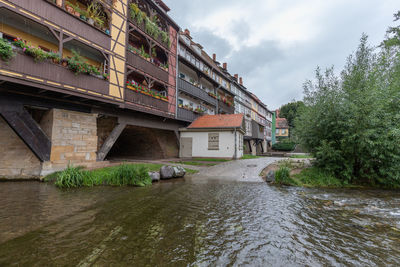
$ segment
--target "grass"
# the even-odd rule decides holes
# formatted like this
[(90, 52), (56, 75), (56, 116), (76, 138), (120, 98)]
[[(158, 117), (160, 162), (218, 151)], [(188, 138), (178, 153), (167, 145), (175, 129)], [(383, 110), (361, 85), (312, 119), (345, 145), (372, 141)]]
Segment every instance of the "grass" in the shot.
[(199, 166), (214, 166), (217, 164), (215, 163), (207, 163), (191, 161), (170, 161), (170, 163), (182, 164), (186, 165)]
[(192, 158), (193, 161), (199, 161), (214, 162), (227, 162), (231, 160), (227, 159), (213, 158)]
[(310, 155), (293, 155), (289, 157), (292, 158), (300, 158), (298, 159), (305, 158), (312, 158), (312, 156)]
[(247, 155), (244, 155), (240, 158), (243, 159), (252, 159), (261, 158), (261, 156), (258, 156), (246, 154)]
[[(144, 186), (152, 184), (151, 179), (148, 174), (149, 171), (159, 171), (163, 164), (122, 164), (122, 165), (98, 169), (90, 171), (83, 170), (83, 167), (74, 167), (70, 166), (63, 171), (54, 173), (49, 175), (44, 178), (44, 181), (48, 182), (55, 181), (55, 185), (61, 188), (69, 188), (85, 186), (112, 185), (110, 186)], [(187, 174), (193, 174), (198, 172), (198, 171), (185, 168)]]

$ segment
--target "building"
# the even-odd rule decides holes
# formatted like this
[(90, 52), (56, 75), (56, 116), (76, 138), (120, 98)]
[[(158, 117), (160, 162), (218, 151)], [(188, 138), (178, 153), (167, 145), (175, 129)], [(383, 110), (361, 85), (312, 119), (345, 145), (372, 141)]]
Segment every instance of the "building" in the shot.
[(279, 110), (276, 110), (276, 127), (275, 136), (277, 141), (279, 141), (283, 139), (289, 138), (289, 126), (287, 122), (286, 118), (283, 118), (279, 117)]
[(230, 114), (234, 113), (233, 100), (233, 95), (230, 91), (230, 84), (216, 61), (215, 54), (213, 59), (210, 58), (201, 45), (193, 41), (188, 29), (179, 34), (178, 59), (178, 100), (177, 119), (187, 122), (191, 122), (200, 116), (206, 114), (212, 115), (217, 114)]
[(243, 155), (243, 137), (245, 132), (244, 129), (244, 118), (243, 114), (228, 114), (224, 115), (205, 115), (198, 118), (186, 128), (180, 130), (180, 143), (181, 147), (180, 152), (180, 157), (185, 158), (198, 157), (205, 157), (235, 159), (241, 158)]
[(177, 130), (185, 125), (176, 120), (176, 107), (177, 47), (179, 27), (167, 14), (168, 8), (162, 1), (140, 0), (107, 0), (103, 1), (87, 0), (56, 0), (52, 1), (36, 0), (0, 1), (0, 41), (10, 45), (14, 55), (8, 62), (0, 59), (0, 142), (5, 152), (0, 157), (0, 176), (12, 178), (37, 177), (56, 170), (62, 169), (70, 163), (88, 166), (109, 158), (123, 158), (130, 157), (153, 158), (177, 157), (179, 153)]
[[(200, 44), (194, 42), (188, 30), (182, 31), (168, 14), (169, 7), (161, 0), (1, 0), (0, 5), (0, 39), (10, 57), (0, 57), (0, 144), (5, 152), (0, 155), (0, 177), (15, 178), (26, 178), (37, 177), (65, 168), (69, 163), (85, 166), (96, 166), (100, 162), (111, 159), (150, 158), (170, 158), (179, 156), (180, 140), (179, 129), (188, 125), (202, 115), (244, 113), (251, 152), (264, 151), (260, 144), (266, 140), (267, 112), (266, 106), (243, 86), (242, 80), (229, 74), (226, 63), (219, 63), (215, 54), (210, 57)], [(235, 103), (243, 104), (236, 110)]]

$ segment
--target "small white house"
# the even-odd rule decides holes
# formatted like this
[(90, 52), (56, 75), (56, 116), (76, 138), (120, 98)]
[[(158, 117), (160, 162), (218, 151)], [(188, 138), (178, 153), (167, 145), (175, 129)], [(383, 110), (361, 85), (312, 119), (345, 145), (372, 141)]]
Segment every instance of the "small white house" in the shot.
[(196, 157), (203, 158), (218, 158), (237, 159), (243, 157), (243, 137), (245, 133), (244, 114), (229, 114), (227, 115), (205, 115), (198, 118), (190, 125), (186, 128), (180, 129), (180, 158), (187, 158)]

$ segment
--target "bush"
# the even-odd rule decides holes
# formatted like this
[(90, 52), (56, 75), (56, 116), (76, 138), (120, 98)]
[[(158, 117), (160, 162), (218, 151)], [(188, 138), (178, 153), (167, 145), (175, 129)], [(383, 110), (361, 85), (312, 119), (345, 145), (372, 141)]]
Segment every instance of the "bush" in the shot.
[(8, 61), (13, 58), (14, 55), (12, 47), (10, 43), (6, 40), (2, 38), (0, 38), (0, 56), (2, 60), (7, 62)]
[(296, 185), (296, 182), (292, 179), (290, 177), (290, 168), (283, 166), (281, 166), (275, 173), (275, 181), (277, 184), (288, 185)]
[(286, 142), (281, 142), (277, 143), (272, 146), (272, 149), (278, 151), (293, 151), (295, 148), (296, 144), (293, 142), (290, 141)]

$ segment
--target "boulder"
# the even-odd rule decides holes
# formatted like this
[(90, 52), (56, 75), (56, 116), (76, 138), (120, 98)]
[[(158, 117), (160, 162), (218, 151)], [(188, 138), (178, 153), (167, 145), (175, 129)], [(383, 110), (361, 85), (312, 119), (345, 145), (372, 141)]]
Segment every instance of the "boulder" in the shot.
[(152, 182), (158, 182), (160, 179), (160, 173), (158, 172), (148, 172), (148, 173), (152, 180)]
[(160, 170), (160, 178), (163, 179), (170, 179), (174, 177), (174, 167), (170, 166), (162, 166)]
[(267, 175), (266, 176), (266, 182), (271, 183), (271, 182), (275, 182), (275, 172), (273, 171), (269, 171)]
[(186, 172), (186, 171), (183, 167), (177, 166), (172, 168), (175, 170), (174, 171), (173, 177), (176, 178), (181, 178), (185, 176)]

